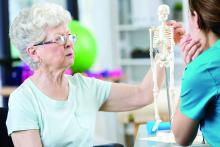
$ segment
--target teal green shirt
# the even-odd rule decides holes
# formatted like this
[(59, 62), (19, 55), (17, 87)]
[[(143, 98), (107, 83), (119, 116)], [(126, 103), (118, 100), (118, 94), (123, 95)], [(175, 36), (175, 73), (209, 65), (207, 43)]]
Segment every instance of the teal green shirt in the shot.
[(29, 78), (10, 95), (9, 104), (9, 110), (6, 124), (8, 129), (8, 135), (15, 131), (35, 129), (39, 130), (41, 139), (44, 147), (88, 147), (93, 146), (93, 141), (94, 131), (96, 119), (96, 115), (101, 105), (105, 102), (108, 97), (110, 93), (111, 83), (99, 80), (92, 78), (88, 78), (83, 76), (79, 74), (75, 74), (74, 76), (66, 76), (69, 82), (69, 93), (68, 100), (64, 101), (58, 101), (48, 97), (37, 88)]
[(182, 86), (181, 93), (180, 108), (181, 112), (188, 117), (194, 120), (199, 120), (201, 129), (206, 141), (213, 146), (220, 146), (220, 134), (219, 136), (220, 128), (220, 40), (218, 40), (212, 47), (205, 51), (189, 64), (186, 68), (184, 74), (182, 78)]

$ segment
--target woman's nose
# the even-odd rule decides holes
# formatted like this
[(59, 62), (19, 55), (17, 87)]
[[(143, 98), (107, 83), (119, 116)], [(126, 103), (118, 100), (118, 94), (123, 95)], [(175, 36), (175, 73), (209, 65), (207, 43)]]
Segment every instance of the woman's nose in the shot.
[(67, 37), (66, 43), (65, 46), (64, 44), (65, 48), (70, 48), (71, 47), (72, 48), (74, 43), (69, 39)]

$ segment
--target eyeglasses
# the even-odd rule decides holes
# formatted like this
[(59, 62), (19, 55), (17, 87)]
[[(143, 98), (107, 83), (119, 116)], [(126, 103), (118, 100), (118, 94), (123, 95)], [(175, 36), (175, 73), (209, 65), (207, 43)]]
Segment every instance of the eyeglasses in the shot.
[(48, 44), (56, 43), (60, 45), (65, 45), (66, 44), (68, 39), (74, 43), (76, 42), (77, 38), (75, 34), (74, 35), (70, 34), (66, 35), (60, 35), (56, 38), (53, 40), (44, 42), (44, 41), (34, 45), (32, 46), (36, 46)]

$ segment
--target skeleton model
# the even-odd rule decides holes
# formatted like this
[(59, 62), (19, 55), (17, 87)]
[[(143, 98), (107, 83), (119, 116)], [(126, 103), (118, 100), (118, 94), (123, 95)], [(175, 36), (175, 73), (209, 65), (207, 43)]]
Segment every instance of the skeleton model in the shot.
[[(175, 93), (174, 88), (174, 50), (173, 52), (174, 46), (174, 36), (173, 31), (174, 31), (173, 27), (169, 26), (166, 25), (165, 22), (168, 18), (169, 11), (169, 7), (166, 5), (160, 5), (158, 9), (158, 13), (159, 19), (162, 23), (160, 26), (156, 27), (152, 27), (149, 29), (150, 35), (150, 48), (151, 66), (153, 74), (153, 80), (154, 86), (153, 88), (154, 102), (155, 120), (156, 122), (152, 130), (152, 131), (156, 131), (161, 120), (159, 114), (157, 105), (159, 90), (157, 83), (157, 68), (156, 70), (157, 65), (162, 66), (160, 67), (165, 67), (166, 79), (166, 88), (168, 103), (168, 104), (169, 117), (170, 121), (173, 114), (173, 105), (172, 100), (174, 100)], [(169, 81), (168, 83), (168, 79), (169, 77)]]

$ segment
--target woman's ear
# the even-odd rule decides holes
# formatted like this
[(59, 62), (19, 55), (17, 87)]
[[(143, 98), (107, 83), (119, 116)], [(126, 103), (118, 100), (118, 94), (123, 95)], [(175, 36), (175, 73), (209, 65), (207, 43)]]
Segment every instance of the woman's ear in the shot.
[(36, 62), (39, 62), (39, 57), (36, 47), (32, 46), (34, 47), (30, 47), (26, 49), (27, 54)]
[(193, 21), (193, 25), (194, 25), (196, 29), (200, 29), (199, 26), (199, 20), (198, 13), (195, 11), (193, 11), (192, 19)]

